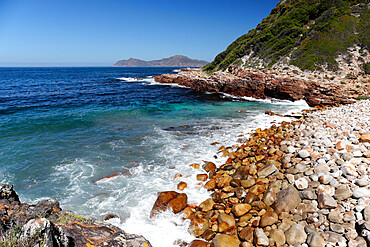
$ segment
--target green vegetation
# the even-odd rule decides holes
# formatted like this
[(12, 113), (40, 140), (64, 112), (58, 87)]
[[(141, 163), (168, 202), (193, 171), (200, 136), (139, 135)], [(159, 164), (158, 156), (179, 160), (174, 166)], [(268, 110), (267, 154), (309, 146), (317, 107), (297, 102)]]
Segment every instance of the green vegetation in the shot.
[[(370, 49), (370, 43), (369, 10), (367, 6), (367, 0), (282, 0), (258, 26), (236, 40), (223, 52), (217, 55), (213, 62), (207, 65), (203, 68), (206, 72), (210, 73), (217, 70), (225, 70), (230, 64), (240, 64), (240, 59), (244, 56), (249, 54), (252, 58), (263, 59), (265, 67), (271, 67), (282, 57), (291, 55), (291, 59), (290, 63), (297, 66), (303, 70), (319, 70), (324, 66), (333, 71), (337, 70), (338, 65), (334, 58), (340, 54), (346, 52), (348, 48), (356, 44), (363, 48)], [(250, 61), (247, 65), (253, 67), (257, 65)]]
[(370, 74), (370, 63), (365, 63), (364, 66), (364, 70), (366, 74)]
[(42, 247), (45, 246), (45, 236), (39, 231), (35, 231), (37, 232), (33, 235), (29, 237), (24, 238), (21, 238), (21, 227), (20, 227), (16, 225), (14, 228), (7, 232), (8, 233), (0, 237), (0, 247), (23, 247), (38, 246)]
[(61, 224), (66, 223), (70, 221), (83, 223), (88, 224), (92, 224), (96, 221), (91, 218), (86, 216), (79, 215), (69, 211), (62, 211), (57, 219), (58, 220), (53, 220), (52, 219), (53, 223)]
[(355, 99), (358, 100), (366, 100), (370, 99), (370, 96), (359, 96)]

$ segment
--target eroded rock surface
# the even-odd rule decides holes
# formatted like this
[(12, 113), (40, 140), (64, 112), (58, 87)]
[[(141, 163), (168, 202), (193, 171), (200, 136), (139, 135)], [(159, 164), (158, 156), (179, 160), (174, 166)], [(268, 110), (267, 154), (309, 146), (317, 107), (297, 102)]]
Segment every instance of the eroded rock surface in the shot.
[(156, 81), (162, 83), (173, 83), (196, 89), (194, 90), (213, 92), (221, 92), (237, 96), (242, 96), (251, 97), (259, 99), (272, 98), (292, 100), (305, 100), (310, 106), (323, 105), (332, 105), (354, 103), (353, 94), (350, 94), (349, 91), (337, 84), (327, 84), (311, 80), (301, 80), (296, 78), (282, 77), (274, 75), (262, 70), (246, 70), (239, 67), (231, 66), (224, 72), (215, 72), (210, 76), (196, 69), (192, 70), (186, 70), (177, 74), (167, 74), (155, 76)]
[(21, 203), (12, 185), (0, 183), (0, 233), (1, 241), (7, 246), (38, 246), (42, 243), (46, 246), (50, 247), (89, 246), (117, 246), (148, 247), (152, 245), (142, 236), (127, 233), (120, 229), (112, 225), (98, 221), (92, 218), (75, 214), (69, 211), (63, 211), (60, 207), (59, 202), (55, 200), (49, 199), (41, 201), (36, 204), (31, 204)]

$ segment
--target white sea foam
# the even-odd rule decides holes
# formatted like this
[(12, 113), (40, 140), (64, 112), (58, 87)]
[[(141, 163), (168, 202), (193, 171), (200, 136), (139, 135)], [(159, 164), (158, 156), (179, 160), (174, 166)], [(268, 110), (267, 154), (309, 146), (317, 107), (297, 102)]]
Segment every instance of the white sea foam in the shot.
[(133, 82), (140, 81), (143, 79), (139, 78), (125, 77), (119, 77), (121, 78), (116, 78), (116, 79), (127, 82)]
[[(79, 159), (55, 166), (55, 182), (69, 181), (65, 190), (70, 194), (62, 202), (63, 208), (67, 208), (71, 205), (80, 205), (72, 210), (102, 219), (109, 213), (117, 214), (119, 218), (111, 219), (109, 222), (120, 227), (129, 233), (141, 234), (151, 242), (154, 247), (167, 247), (174, 246), (174, 240), (181, 239), (188, 242), (195, 238), (187, 232), (189, 222), (182, 221), (179, 215), (174, 215), (170, 210), (152, 219), (148, 217), (159, 192), (169, 190), (179, 191), (175, 188), (180, 181), (186, 182), (188, 186), (183, 192), (188, 195), (188, 203), (200, 203), (210, 196), (209, 192), (199, 185), (196, 179), (197, 174), (205, 172), (201, 169), (196, 170), (188, 165), (195, 163), (204, 164), (203, 161), (213, 161), (218, 167), (226, 161), (226, 157), (222, 157), (218, 152), (220, 145), (231, 146), (237, 143), (239, 138), (246, 139), (251, 131), (256, 128), (266, 128), (275, 123), (291, 120), (283, 117), (265, 115), (261, 107), (260, 111), (253, 110), (239, 113), (247, 116), (243, 118), (221, 119), (211, 118), (194, 123), (194, 128), (188, 133), (174, 130), (170, 131), (155, 127), (155, 136), (148, 136), (143, 138), (142, 145), (136, 148), (152, 154), (150, 160), (141, 160), (139, 156), (137, 165), (131, 168), (129, 173), (101, 180), (96, 183), (92, 183), (94, 177), (96, 178), (96, 167), (103, 164), (97, 164), (84, 159)], [(277, 109), (279, 114), (284, 114), (288, 110), (306, 108), (305, 102), (292, 102), (278, 101), (271, 104)], [(113, 150), (125, 149), (124, 142), (120, 140), (108, 143)], [(154, 151), (147, 147), (162, 147)], [(176, 174), (181, 174), (181, 177), (174, 179)], [(219, 145), (209, 145), (214, 142), (219, 142)]]
[(177, 73), (182, 71), (179, 69), (174, 69), (173, 72)]
[(152, 84), (156, 82), (155, 81), (153, 77), (150, 76), (145, 78), (141, 80), (139, 80), (145, 82), (145, 84), (148, 83)]

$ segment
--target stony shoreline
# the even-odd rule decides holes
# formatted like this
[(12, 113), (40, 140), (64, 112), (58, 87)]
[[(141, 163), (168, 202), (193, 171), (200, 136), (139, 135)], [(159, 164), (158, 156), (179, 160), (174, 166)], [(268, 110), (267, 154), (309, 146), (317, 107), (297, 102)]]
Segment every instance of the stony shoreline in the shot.
[[(369, 246), (370, 242), (370, 115), (370, 100), (363, 100), (356, 103), (309, 113), (304, 119), (271, 127), (265, 130), (257, 129), (247, 142), (232, 149), (220, 147), (220, 151), (228, 158), (227, 162), (218, 168), (212, 162), (206, 162), (202, 167), (205, 172), (196, 178), (213, 194), (210, 198), (195, 207), (187, 204), (185, 193), (162, 192), (153, 208), (153, 212), (157, 213), (169, 207), (183, 214), (184, 218), (190, 220), (189, 231), (196, 237), (203, 240), (195, 240), (187, 246), (200, 246), (229, 247), (268, 246)], [(180, 183), (177, 189), (181, 190), (186, 184)]]
[[(198, 239), (188, 244), (180, 240), (175, 244), (182, 246), (246, 247), (251, 246), (369, 246), (370, 239), (370, 100), (363, 100), (356, 103), (305, 113), (303, 118), (296, 121), (283, 123), (265, 130), (258, 129), (254, 131), (248, 141), (233, 148), (221, 146), (218, 151), (227, 159), (226, 163), (217, 168), (212, 162), (206, 162), (202, 165), (193, 164), (194, 169), (203, 169), (204, 173), (197, 176), (198, 182), (212, 193), (212, 197), (198, 205), (187, 205), (187, 194), (173, 191), (162, 192), (153, 206), (151, 217), (169, 208), (190, 221), (189, 231)], [(82, 246), (87, 244), (98, 246), (106, 244), (114, 246), (152, 246), (143, 236), (127, 234), (117, 227), (60, 209), (58, 201), (52, 200), (45, 200), (33, 205), (21, 203), (11, 185), (0, 184), (0, 223), (1, 241), (22, 241), (30, 237), (34, 241), (37, 234), (36, 241), (47, 241), (52, 244), (47, 246)], [(177, 189), (181, 191), (187, 183), (180, 182)]]

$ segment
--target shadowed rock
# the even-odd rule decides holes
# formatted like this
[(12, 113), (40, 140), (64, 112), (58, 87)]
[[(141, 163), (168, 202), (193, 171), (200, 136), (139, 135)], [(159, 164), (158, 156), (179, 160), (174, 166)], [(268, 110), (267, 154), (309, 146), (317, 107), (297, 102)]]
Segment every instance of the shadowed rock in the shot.
[[(69, 246), (141, 246), (150, 247), (151, 245), (144, 237), (127, 233), (117, 227), (94, 219), (89, 217), (78, 215), (69, 211), (63, 211), (60, 207), (59, 202), (55, 200), (49, 199), (41, 201), (36, 204), (28, 204), (20, 202), (18, 196), (14, 191), (12, 185), (4, 184), (0, 184), (0, 231), (3, 239), (14, 238), (14, 234), (18, 235), (17, 244), (21, 245), (27, 243), (32, 243), (32, 246), (38, 246), (42, 243), (46, 246), (66, 247)], [(21, 229), (19, 234), (16, 229)]]

